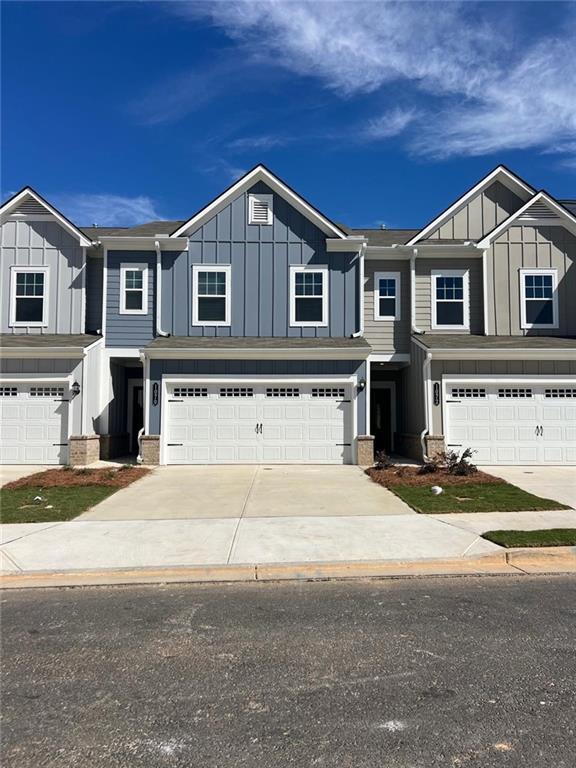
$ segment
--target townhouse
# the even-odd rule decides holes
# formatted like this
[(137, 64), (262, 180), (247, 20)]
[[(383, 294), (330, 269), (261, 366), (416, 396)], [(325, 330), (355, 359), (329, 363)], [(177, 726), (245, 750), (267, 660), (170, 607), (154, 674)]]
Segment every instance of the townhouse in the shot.
[(259, 165), (186, 221), (157, 221), (130, 228), (76, 226), (29, 186), (1, 206), (0, 450), (3, 463), (84, 463), (138, 452), (145, 464), (234, 463), (370, 463), (375, 451), (384, 450), (420, 459), (445, 448), (474, 448), (479, 463), (528, 464), (576, 464), (576, 201), (558, 201), (501, 165), (420, 230), (355, 229), (333, 222), (266, 168)]

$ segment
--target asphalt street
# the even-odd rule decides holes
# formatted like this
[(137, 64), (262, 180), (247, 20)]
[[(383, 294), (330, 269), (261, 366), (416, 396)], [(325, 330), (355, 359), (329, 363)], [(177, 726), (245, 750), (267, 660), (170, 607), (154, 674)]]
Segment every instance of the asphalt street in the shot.
[(2, 763), (5, 768), (115, 768), (119, 766), (230, 768), (332, 767), (337, 768), (488, 768), (500, 766), (574, 768), (576, 751), (576, 581), (574, 577), (523, 577), (413, 579), (355, 582), (123, 587), (8, 591), (2, 597)]

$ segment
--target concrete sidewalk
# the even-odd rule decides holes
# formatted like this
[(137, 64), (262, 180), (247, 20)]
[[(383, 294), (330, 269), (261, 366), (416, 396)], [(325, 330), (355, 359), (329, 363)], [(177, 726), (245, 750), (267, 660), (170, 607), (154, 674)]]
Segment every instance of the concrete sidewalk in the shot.
[(424, 516), (420, 515), (335, 517), (235, 518), (180, 520), (75, 521), (60, 523), (4, 525), (0, 527), (2, 568), (8, 573), (23, 574), (38, 572), (95, 571), (125, 569), (255, 565), (278, 566), (289, 564), (418, 562), (479, 558), (502, 553), (502, 549), (478, 536), (483, 531), (501, 527), (521, 529), (530, 528), (576, 527), (576, 511), (555, 512), (455, 515)]

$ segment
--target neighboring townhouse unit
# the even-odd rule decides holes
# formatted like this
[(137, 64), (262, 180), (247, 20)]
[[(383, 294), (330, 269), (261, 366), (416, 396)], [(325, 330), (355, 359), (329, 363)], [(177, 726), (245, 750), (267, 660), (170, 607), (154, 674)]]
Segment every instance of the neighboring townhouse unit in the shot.
[(557, 201), (500, 166), (421, 230), (351, 229), (332, 222), (267, 169), (259, 165), (187, 221), (160, 221), (129, 228), (77, 227), (28, 187), (0, 207), (2, 242), (1, 270), (2, 326), (0, 357), (1, 459), (13, 463), (76, 463), (139, 452), (145, 463), (370, 463), (374, 448), (421, 459), (441, 449), (473, 447), (478, 463), (576, 464), (576, 203)]

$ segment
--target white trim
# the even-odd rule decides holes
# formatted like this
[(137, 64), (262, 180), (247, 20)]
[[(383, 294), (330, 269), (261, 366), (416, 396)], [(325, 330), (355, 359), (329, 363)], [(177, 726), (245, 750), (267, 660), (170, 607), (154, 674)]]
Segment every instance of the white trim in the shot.
[(81, 282), (81, 312), (80, 333), (84, 333), (86, 329), (86, 294), (87, 272), (87, 251), (86, 247), (82, 247), (82, 267), (80, 272)]
[[(431, 327), (433, 330), (468, 331), (470, 326), (469, 280), (469, 269), (432, 269), (430, 273), (431, 295)], [(442, 325), (437, 323), (437, 312), (436, 281), (438, 277), (461, 277), (463, 280), (463, 299), (447, 300), (440, 300), (455, 303), (463, 303), (463, 323), (459, 325)]]
[[(49, 276), (50, 268), (47, 266), (28, 266), (12, 265), (10, 268), (11, 272), (10, 289), (9, 327), (44, 327), (48, 326), (49, 311)], [(16, 281), (18, 273), (44, 273), (43, 293), (42, 320), (30, 322), (16, 320)], [(29, 298), (40, 298), (37, 295)], [(24, 295), (18, 298), (26, 298)]]
[[(120, 289), (119, 314), (124, 315), (148, 315), (148, 263), (137, 263), (123, 262), (120, 266)], [(138, 271), (142, 272), (142, 289), (126, 289), (126, 273), (129, 271)], [(126, 294), (127, 290), (134, 291), (141, 291), (142, 295), (142, 307), (139, 309), (130, 309), (126, 307)]]
[(123, 347), (106, 347), (103, 351), (105, 356), (109, 358), (141, 358), (141, 349), (138, 347), (131, 347), (127, 348)]
[(59, 223), (79, 241), (80, 245), (87, 247), (92, 245), (92, 241), (85, 236), (76, 226), (69, 221), (46, 201), (29, 187), (26, 187), (19, 193), (0, 208), (0, 216), (8, 215), (11, 209), (17, 206), (23, 198), (30, 196), (46, 209)]
[[(264, 226), (271, 226), (273, 223), (273, 194), (264, 194), (250, 193), (248, 196), (248, 218), (247, 225)], [(267, 209), (267, 216), (265, 221), (259, 221), (255, 220), (255, 203), (260, 203), (265, 205)]]
[(285, 185), (282, 181), (263, 166), (258, 165), (235, 183), (227, 190), (188, 220), (172, 234), (170, 238), (175, 238), (198, 228), (209, 219), (225, 207), (230, 200), (251, 187), (258, 181), (263, 181), (272, 189), (283, 197), (297, 210), (318, 226), (323, 232), (329, 236), (340, 238), (345, 238), (346, 234), (303, 199)]
[[(488, 248), (495, 239), (496, 239), (511, 226), (535, 203), (539, 201), (543, 201), (557, 213), (569, 230), (576, 233), (576, 217), (553, 199), (544, 191), (540, 191), (530, 199), (518, 210), (478, 242), (478, 247), (483, 249)], [(517, 225), (530, 226), (537, 226), (538, 221), (519, 221)], [(546, 226), (554, 225), (555, 222), (547, 220), (542, 223)]]
[(472, 198), (481, 193), (496, 180), (500, 181), (521, 198), (525, 199), (535, 193), (535, 190), (524, 182), (518, 177), (500, 165), (485, 177), (466, 193), (455, 201), (449, 208), (444, 211), (426, 226), (415, 236), (406, 245), (413, 245), (425, 238), (432, 232), (439, 228), (469, 202)]
[(488, 278), (487, 251), (486, 249), (482, 251), (482, 288), (483, 310), (483, 331), (484, 335), (489, 335), (489, 324), (488, 301), (488, 291), (487, 284)]
[[(521, 328), (526, 330), (531, 329), (559, 329), (558, 296), (558, 270), (554, 268), (526, 268), (519, 270), (520, 294), (520, 306)], [(527, 299), (525, 292), (525, 277), (529, 275), (548, 275), (552, 276), (552, 290), (553, 322), (550, 324), (532, 324), (527, 321), (526, 316), (526, 302), (535, 299)]]
[[(226, 327), (231, 325), (231, 265), (215, 265), (193, 264), (193, 271), (192, 300), (192, 309), (193, 313), (192, 322), (192, 326), (209, 327)], [(198, 276), (200, 272), (221, 272), (225, 273), (225, 313), (225, 319), (222, 321), (204, 321), (199, 319), (198, 314), (198, 299), (210, 296), (206, 295), (199, 296), (198, 289)], [(215, 297), (222, 298), (220, 295)]]
[[(151, 404), (150, 391), (150, 361), (148, 358), (144, 358), (143, 363), (143, 387), (144, 385), (143, 395), (144, 415), (143, 417), (144, 435), (149, 435), (150, 409)], [(161, 418), (164, 410), (162, 407), (162, 401), (160, 402), (161, 408)]]
[(536, 375), (530, 374), (524, 375), (520, 374), (512, 375), (490, 374), (442, 374), (442, 378), (448, 382), (452, 381), (460, 383), (481, 381), (485, 381), (491, 384), (505, 384), (520, 383), (524, 382), (529, 383), (538, 383), (552, 381), (555, 383), (573, 383), (576, 379), (576, 374), (568, 377), (564, 374), (552, 375), (546, 374)]
[(72, 374), (57, 374), (57, 375), (38, 373), (2, 373), (0, 376), (0, 383), (4, 381), (10, 381), (35, 382), (39, 380), (51, 382), (66, 382), (70, 384), (74, 378)]
[[(401, 318), (401, 272), (374, 272), (374, 289), (373, 293), (374, 303), (374, 321), (399, 321)], [(395, 281), (395, 315), (380, 315), (379, 310), (380, 299), (379, 290), (379, 283), (380, 279), (387, 279)]]
[[(167, 409), (165, 405), (168, 396), (167, 389), (170, 384), (181, 383), (216, 384), (220, 382), (228, 384), (241, 384), (250, 383), (261, 384), (265, 382), (270, 382), (276, 384), (286, 384), (301, 383), (309, 384), (314, 382), (325, 383), (343, 384), (349, 387), (352, 407), (351, 430), (350, 440), (351, 444), (350, 458), (353, 463), (357, 462), (358, 419), (357, 415), (358, 403), (358, 374), (347, 376), (320, 375), (306, 374), (292, 377), (278, 376), (263, 374), (247, 376), (227, 375), (205, 375), (185, 374), (181, 375), (161, 374), (161, 395), (159, 400), (160, 410), (160, 454), (159, 463), (162, 465), (166, 464), (165, 456), (166, 452), (166, 422)], [(145, 403), (146, 401), (146, 384), (149, 380), (149, 366), (147, 371), (145, 370), (144, 380), (145, 384)], [(145, 408), (145, 434), (148, 434), (148, 427), (147, 418), (148, 408)]]
[[(290, 265), (290, 327), (328, 327), (329, 293), (329, 271), (327, 265), (318, 265), (309, 264), (305, 265)], [(322, 321), (296, 321), (296, 298), (307, 298), (303, 296), (296, 297), (296, 273), (317, 272), (323, 275), (322, 285), (323, 289), (322, 296)], [(318, 296), (309, 298), (320, 298)]]
[(410, 353), (403, 353), (393, 352), (391, 353), (370, 353), (367, 361), (374, 362), (392, 362), (390, 363), (399, 362), (410, 362), (411, 358)]

